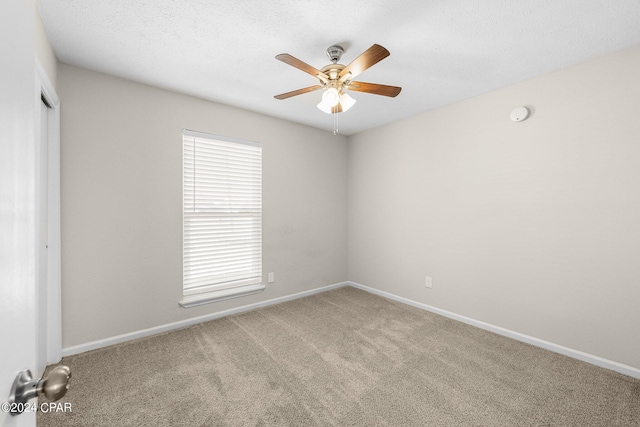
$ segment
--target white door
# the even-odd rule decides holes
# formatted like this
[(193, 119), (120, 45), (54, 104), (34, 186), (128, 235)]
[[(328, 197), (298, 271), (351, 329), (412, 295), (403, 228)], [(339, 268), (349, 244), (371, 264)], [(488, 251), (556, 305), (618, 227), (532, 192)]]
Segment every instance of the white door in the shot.
[[(36, 370), (37, 339), (36, 316), (36, 210), (35, 134), (37, 111), (39, 97), (35, 85), (34, 5), (32, 1), (16, 0), (1, 0), (0, 5), (0, 338), (0, 402), (6, 401), (13, 381), (18, 372), (24, 369)], [(35, 413), (29, 412), (14, 417), (0, 410), (0, 426), (34, 427), (36, 423)]]

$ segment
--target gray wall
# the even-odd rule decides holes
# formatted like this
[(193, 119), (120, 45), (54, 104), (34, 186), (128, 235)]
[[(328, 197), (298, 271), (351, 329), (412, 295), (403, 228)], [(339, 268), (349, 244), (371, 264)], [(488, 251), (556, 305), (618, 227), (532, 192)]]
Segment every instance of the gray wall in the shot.
[[(352, 136), (349, 140), (349, 277), (352, 281), (485, 322), (635, 367), (640, 366), (640, 49), (632, 49)], [(530, 106), (534, 113), (527, 121), (516, 123), (509, 121), (510, 110), (520, 105)], [(433, 277), (433, 289), (424, 288), (426, 275)]]
[[(61, 101), (63, 347), (69, 347), (319, 287), (347, 280), (347, 146), (345, 137), (300, 125), (170, 92), (59, 63), (58, 72), (58, 91)], [(263, 142), (263, 273), (276, 272), (276, 281), (260, 294), (188, 309), (178, 307), (182, 283), (182, 163), (181, 132), (183, 128)]]

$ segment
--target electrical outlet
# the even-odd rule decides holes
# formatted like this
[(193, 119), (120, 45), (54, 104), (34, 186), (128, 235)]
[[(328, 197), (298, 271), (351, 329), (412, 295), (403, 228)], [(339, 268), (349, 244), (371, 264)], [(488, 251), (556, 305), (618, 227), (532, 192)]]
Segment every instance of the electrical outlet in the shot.
[(428, 276), (426, 276), (425, 285), (426, 288), (432, 288), (432, 278)]
[(269, 272), (268, 275), (268, 283), (273, 283), (275, 280), (275, 273), (273, 272)]

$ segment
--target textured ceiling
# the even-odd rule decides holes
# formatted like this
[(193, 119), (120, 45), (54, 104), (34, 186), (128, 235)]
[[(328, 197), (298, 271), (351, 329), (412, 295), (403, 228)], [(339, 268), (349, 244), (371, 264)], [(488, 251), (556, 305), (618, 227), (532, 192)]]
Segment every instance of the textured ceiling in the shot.
[(359, 75), (358, 80), (404, 87), (398, 97), (391, 98), (356, 92), (349, 93), (358, 102), (352, 109), (339, 115), (340, 133), (351, 134), (477, 95), (602, 55), (640, 45), (640, 0), (490, 0), (410, 0), (405, 1), (373, 0), (277, 0), (265, 1), (249, 0), (227, 1), (205, 0), (39, 0), (39, 11), (57, 57), (62, 62), (332, 131), (332, 117), (316, 109), (321, 93), (313, 92), (285, 100), (274, 100), (273, 95), (316, 84), (314, 77), (274, 59), (277, 54), (288, 53), (317, 68), (330, 63), (324, 52), (331, 44), (340, 44), (346, 49), (340, 63), (347, 64), (375, 42), (386, 47), (392, 55)]

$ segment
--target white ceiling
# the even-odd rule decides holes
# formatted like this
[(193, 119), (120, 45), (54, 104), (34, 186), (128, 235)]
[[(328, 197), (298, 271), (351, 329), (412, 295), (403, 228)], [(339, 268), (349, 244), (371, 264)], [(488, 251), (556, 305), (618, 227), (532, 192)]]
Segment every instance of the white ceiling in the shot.
[(274, 100), (273, 95), (317, 84), (312, 76), (274, 59), (277, 54), (288, 53), (317, 68), (331, 63), (324, 53), (331, 44), (341, 44), (346, 51), (340, 62), (346, 65), (375, 42), (391, 51), (391, 56), (362, 73), (357, 80), (403, 87), (396, 99), (356, 92), (349, 93), (358, 102), (352, 109), (339, 115), (340, 134), (351, 134), (477, 95), (581, 62), (597, 56), (640, 45), (640, 0), (409, 0), (403, 1), (377, 0), (273, 0), (269, 1), (247, 0), (226, 1), (216, 0), (39, 0), (39, 12), (59, 61), (332, 131), (332, 117), (316, 109), (321, 93), (314, 92), (283, 100)]

